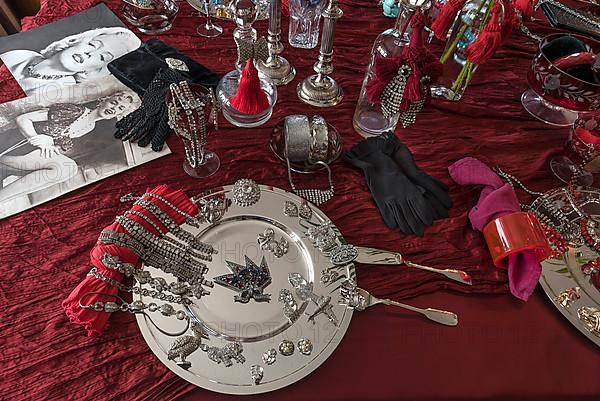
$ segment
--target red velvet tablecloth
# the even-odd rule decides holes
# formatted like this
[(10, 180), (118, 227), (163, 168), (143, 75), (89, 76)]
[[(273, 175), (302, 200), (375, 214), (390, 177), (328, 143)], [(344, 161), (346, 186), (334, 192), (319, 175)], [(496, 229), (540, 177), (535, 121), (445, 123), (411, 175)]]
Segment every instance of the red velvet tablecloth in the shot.
[[(527, 88), (526, 71), (536, 48), (534, 42), (518, 32), (488, 64), (478, 69), (464, 99), (459, 103), (435, 102), (420, 113), (416, 125), (398, 132), (424, 170), (449, 184), (454, 205), (449, 218), (436, 222), (421, 238), (404, 236), (384, 226), (360, 173), (338, 162), (333, 167), (337, 196), (322, 207), (351, 243), (400, 251), (411, 260), (440, 267), (457, 266), (469, 271), (476, 285), (468, 288), (424, 272), (399, 268), (362, 266), (358, 268), (358, 283), (376, 295), (398, 299), (411, 298), (413, 304), (457, 311), (461, 324), (455, 328), (442, 327), (412, 314), (382, 306), (357, 315), (335, 353), (313, 374), (290, 387), (251, 399), (286, 400), (545, 400), (598, 400), (600, 396), (600, 351), (568, 323), (545, 298), (540, 288), (526, 304), (507, 295), (506, 275), (493, 269), (481, 236), (470, 228), (466, 212), (476, 201), (479, 190), (452, 185), (446, 167), (466, 154), (502, 166), (538, 191), (559, 186), (547, 171), (547, 158), (560, 153), (569, 130), (551, 128), (530, 117), (520, 105), (520, 94)], [(288, 188), (285, 166), (271, 154), (267, 142), (271, 127), (288, 113), (321, 114), (341, 132), (347, 148), (361, 139), (353, 130), (351, 120), (373, 39), (394, 22), (382, 16), (380, 8), (373, 0), (341, 0), (345, 15), (337, 24), (333, 74), (345, 91), (344, 101), (334, 108), (321, 110), (303, 105), (296, 97), (295, 86), (310, 73), (318, 51), (286, 48), (284, 54), (298, 70), (297, 79), (281, 89), (273, 118), (263, 127), (244, 130), (227, 125), (209, 137), (209, 146), (219, 154), (223, 165), (217, 174), (205, 180), (193, 180), (182, 171), (182, 147), (175, 137), (168, 140), (174, 154), (86, 187), (21, 214), (0, 221), (0, 347), (0, 400), (220, 400), (232, 397), (198, 389), (172, 374), (148, 349), (131, 314), (115, 314), (104, 337), (86, 338), (82, 327), (71, 324), (59, 305), (89, 270), (88, 253), (102, 228), (127, 207), (119, 203), (119, 196), (128, 192), (141, 193), (148, 187), (163, 183), (182, 188), (191, 196), (246, 176), (264, 184)], [(222, 74), (232, 69), (235, 57), (231, 23), (224, 23), (225, 34), (212, 40), (196, 36), (195, 27), (202, 22), (184, 1), (173, 29), (159, 38)], [(23, 22), (26, 29), (68, 16), (95, 3), (89, 0), (45, 0), (38, 15)], [(0, 102), (24, 96), (4, 66), (0, 72)], [(528, 26), (541, 35), (552, 31), (541, 20)], [(315, 176), (296, 184), (327, 183), (324, 176)], [(106, 2), (119, 15), (120, 1)], [(266, 31), (266, 22), (255, 24), (261, 33)], [(531, 201), (521, 193), (521, 201)]]

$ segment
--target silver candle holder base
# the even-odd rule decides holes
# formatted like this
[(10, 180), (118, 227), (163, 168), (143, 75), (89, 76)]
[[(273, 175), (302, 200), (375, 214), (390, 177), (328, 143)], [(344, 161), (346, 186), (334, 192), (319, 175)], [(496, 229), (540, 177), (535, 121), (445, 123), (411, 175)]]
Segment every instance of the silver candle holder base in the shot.
[(279, 56), (272, 60), (270, 56), (265, 62), (259, 61), (256, 62), (256, 67), (260, 74), (271, 80), (277, 86), (285, 85), (292, 81), (295, 78), (296, 72), (293, 66), (284, 58)]
[(343, 90), (333, 78), (327, 76), (311, 75), (300, 83), (297, 88), (297, 94), (300, 100), (310, 105), (318, 107), (330, 107), (339, 104), (343, 98)]

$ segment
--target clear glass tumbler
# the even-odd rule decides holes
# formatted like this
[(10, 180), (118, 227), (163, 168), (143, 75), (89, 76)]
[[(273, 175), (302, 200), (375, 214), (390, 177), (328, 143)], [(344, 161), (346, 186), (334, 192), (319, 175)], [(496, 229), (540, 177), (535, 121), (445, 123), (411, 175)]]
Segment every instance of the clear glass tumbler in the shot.
[(322, 10), (326, 4), (326, 0), (289, 0), (289, 10), (290, 18), (288, 39), (291, 47), (310, 49), (315, 48), (319, 40), (319, 25)]

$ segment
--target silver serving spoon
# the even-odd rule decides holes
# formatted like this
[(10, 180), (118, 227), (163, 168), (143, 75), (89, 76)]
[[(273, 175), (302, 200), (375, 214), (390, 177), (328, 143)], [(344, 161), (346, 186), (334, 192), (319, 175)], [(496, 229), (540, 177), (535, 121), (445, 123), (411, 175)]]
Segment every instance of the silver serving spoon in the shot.
[(357, 262), (367, 264), (392, 265), (403, 265), (443, 275), (452, 280), (468, 285), (472, 285), (472, 280), (468, 273), (461, 270), (451, 269), (440, 269), (411, 262), (404, 259), (400, 253), (365, 247), (356, 246), (358, 253)]
[(363, 311), (367, 308), (377, 304), (381, 304), (395, 306), (419, 313), (431, 320), (449, 326), (456, 326), (458, 323), (458, 317), (455, 313), (447, 311), (431, 308), (420, 308), (387, 299), (380, 299), (373, 296), (367, 291), (361, 288), (356, 286), (352, 280), (345, 280), (341, 286), (341, 297), (340, 302), (359, 311)]

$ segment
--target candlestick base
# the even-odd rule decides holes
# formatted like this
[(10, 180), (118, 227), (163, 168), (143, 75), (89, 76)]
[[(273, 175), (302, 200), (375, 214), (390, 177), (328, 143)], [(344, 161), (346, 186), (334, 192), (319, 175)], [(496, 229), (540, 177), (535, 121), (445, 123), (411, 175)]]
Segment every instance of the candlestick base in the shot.
[(311, 75), (300, 83), (297, 88), (297, 93), (300, 100), (310, 105), (318, 107), (331, 107), (340, 103), (343, 98), (343, 91), (335, 80), (328, 76), (321, 76), (319, 80), (319, 75)]
[(272, 57), (270, 57), (264, 62), (256, 60), (255, 65), (259, 72), (261, 74), (272, 81), (277, 86), (285, 85), (292, 81), (295, 78), (296, 72), (293, 66), (284, 58), (280, 56)]

